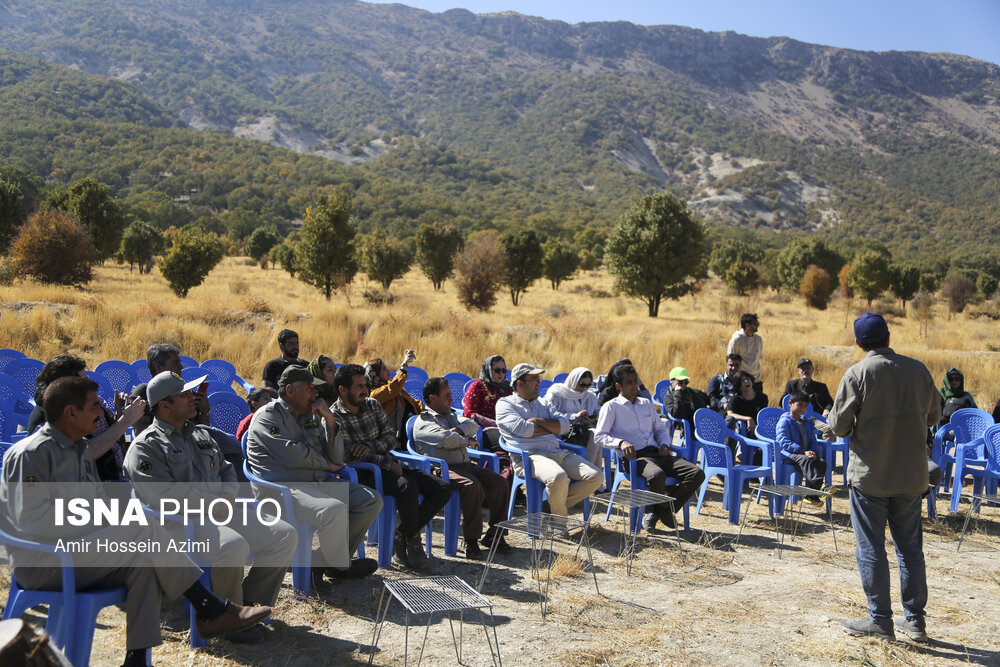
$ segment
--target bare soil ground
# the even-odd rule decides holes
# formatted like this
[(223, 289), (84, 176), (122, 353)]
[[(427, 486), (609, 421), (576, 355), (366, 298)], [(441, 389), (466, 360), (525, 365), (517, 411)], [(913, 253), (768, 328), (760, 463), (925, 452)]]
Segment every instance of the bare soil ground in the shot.
[[(602, 514), (593, 517), (591, 531), (600, 595), (596, 594), (592, 577), (573, 560), (575, 544), (558, 543), (546, 619), (540, 615), (536, 585), (529, 568), (530, 542), (523, 536), (511, 535), (514, 555), (498, 557), (482, 591), (492, 602), (502, 657), (505, 665), (937, 665), (960, 664), (1000, 665), (1000, 616), (996, 612), (1000, 581), (997, 546), (1000, 533), (1000, 509), (984, 507), (958, 553), (955, 549), (964, 514), (925, 522), (925, 547), (930, 595), (927, 622), (934, 642), (922, 647), (901, 637), (895, 642), (851, 638), (839, 629), (838, 619), (864, 617), (866, 608), (856, 568), (846, 499), (842, 495), (832, 504), (838, 551), (822, 510), (805, 505), (795, 540), (787, 535), (780, 559), (773, 524), (768, 518), (766, 504), (754, 505), (739, 545), (735, 543), (739, 526), (729, 526), (721, 507), (721, 485), (713, 480), (701, 515), (692, 514), (692, 530), (683, 532), (681, 554), (672, 534), (661, 530), (641, 536), (631, 577), (620, 554), (620, 524), (604, 522)], [(164, 605), (164, 645), (153, 651), (155, 665), (363, 665), (369, 659), (375, 609), (383, 580), (413, 575), (396, 569), (380, 572), (368, 580), (333, 584), (323, 581), (308, 599), (295, 597), (289, 574), (275, 610), (271, 640), (260, 646), (237, 646), (218, 639), (202, 650), (191, 650), (187, 643), (187, 618), (180, 603)], [(93, 665), (119, 665), (124, 651), (124, 614), (114, 607), (101, 613), (92, 656)], [(377, 665), (403, 664), (404, 613), (394, 602), (373, 662)], [(440, 518), (436, 520), (434, 574), (454, 574), (475, 586), (484, 565), (443, 555)], [(435, 618), (430, 627), (424, 657), (425, 664), (456, 664), (448, 620)], [(464, 627), (463, 662), (474, 665), (491, 664), (490, 656), (480, 627), (468, 618)], [(410, 659), (415, 661), (424, 630), (417, 618), (410, 630)], [(28, 620), (41, 621), (44, 611), (30, 614)], [(898, 577), (893, 569), (893, 592), (898, 595)], [(937, 505), (946, 512), (946, 496)]]

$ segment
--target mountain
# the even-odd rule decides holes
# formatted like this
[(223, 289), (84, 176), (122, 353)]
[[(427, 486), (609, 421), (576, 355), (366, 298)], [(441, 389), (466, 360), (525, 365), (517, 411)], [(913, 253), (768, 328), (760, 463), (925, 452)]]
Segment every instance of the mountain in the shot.
[[(338, 173), (356, 188), (362, 228), (385, 227), (406, 236), (422, 221), (449, 221), (472, 228), (530, 223), (545, 230), (605, 229), (637, 194), (668, 186), (681, 194), (708, 220), (754, 229), (799, 230), (879, 238), (905, 254), (930, 254), (997, 243), (1000, 234), (1000, 67), (950, 54), (859, 52), (777, 38), (764, 39), (671, 26), (642, 27), (622, 22), (569, 24), (512, 14), (475, 15), (461, 9), (435, 14), (399, 5), (375, 5), (349, 0), (118, 0), (6, 0), (0, 4), (0, 45), (58, 65), (117, 80), (158, 105), (160, 122), (254, 139), (358, 168)], [(132, 189), (131, 173), (121, 173), (119, 188)]]

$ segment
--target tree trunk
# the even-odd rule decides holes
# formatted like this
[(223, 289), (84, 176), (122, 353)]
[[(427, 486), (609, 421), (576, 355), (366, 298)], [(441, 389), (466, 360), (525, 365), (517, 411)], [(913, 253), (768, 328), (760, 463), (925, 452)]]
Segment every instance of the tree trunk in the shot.
[(518, 304), (520, 293), (518, 290), (513, 290), (513, 288), (510, 292), (512, 300), (513, 305), (516, 307)]
[(657, 296), (652, 298), (647, 299), (648, 311), (648, 316), (654, 318), (658, 316), (658, 311), (660, 304), (661, 296)]

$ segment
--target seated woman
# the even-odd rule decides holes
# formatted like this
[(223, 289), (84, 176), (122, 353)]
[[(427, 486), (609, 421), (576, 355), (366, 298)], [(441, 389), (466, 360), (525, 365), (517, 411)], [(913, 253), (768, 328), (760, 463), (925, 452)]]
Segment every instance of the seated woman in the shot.
[[(615, 370), (620, 366), (634, 366), (630, 359), (626, 358), (621, 358), (612, 365), (604, 379), (604, 384), (598, 387), (598, 403), (601, 407), (607, 402), (617, 397), (619, 392), (614, 381), (610, 379), (614, 377)], [(638, 396), (644, 398), (652, 400), (651, 394), (639, 378), (639, 384), (640, 388)]]
[[(739, 424), (743, 424), (747, 436), (751, 438), (755, 437), (756, 417), (759, 411), (767, 405), (766, 399), (755, 391), (753, 376), (745, 372), (740, 372), (737, 386), (738, 390), (731, 400), (727, 414), (727, 422), (734, 431)], [(753, 461), (742, 459), (740, 463), (758, 465), (760, 458), (760, 450), (755, 449)], [(730, 439), (729, 446), (735, 452), (736, 442)]]
[(481, 368), (479, 377), (469, 385), (463, 398), (463, 415), (472, 419), (481, 427), (484, 447), (497, 454), (500, 460), (501, 475), (510, 482), (513, 478), (512, 464), (508, 454), (499, 447), (499, 432), (495, 418), (496, 403), (499, 399), (512, 394), (513, 390), (506, 378), (507, 366), (503, 356), (493, 355), (486, 359)]
[(308, 367), (313, 376), (324, 381), (324, 385), (314, 385), (320, 397), (330, 406), (340, 398), (334, 383), (334, 378), (336, 371), (336, 366), (334, 361), (329, 356), (321, 355), (311, 361)]
[(937, 389), (941, 398), (942, 414), (939, 424), (943, 425), (948, 423), (953, 413), (960, 409), (978, 407), (971, 394), (964, 389), (964, 375), (956, 368), (951, 368), (946, 372), (943, 386)]
[(401, 448), (405, 448), (406, 439), (405, 426), (409, 416), (418, 414), (424, 410), (423, 403), (406, 392), (404, 385), (406, 381), (408, 364), (416, 358), (412, 350), (407, 350), (396, 374), (392, 375), (389, 369), (380, 358), (367, 362), (364, 367), (370, 396), (381, 404), (389, 419), (389, 425), (394, 431)]
[[(115, 412), (102, 400), (103, 415), (98, 418), (96, 431), (94, 435), (87, 438), (90, 442), (90, 451), (97, 465), (97, 472), (102, 481), (126, 481), (121, 472), (124, 459), (125, 437), (126, 430), (143, 416), (146, 405), (144, 400), (131, 398), (120, 392), (116, 392), (115, 401)], [(36, 378), (35, 407), (29, 417), (27, 428), (28, 434), (33, 432), (45, 424), (45, 416), (42, 410), (42, 401), (45, 391), (56, 379), (76, 375), (86, 378), (86, 363), (83, 359), (69, 355), (58, 355), (48, 362)]]
[(593, 428), (596, 424), (599, 408), (596, 394), (589, 391), (594, 379), (591, 371), (583, 366), (573, 370), (563, 382), (551, 384), (544, 399), (558, 413), (564, 416), (571, 424), (571, 431), (560, 439), (572, 444), (586, 447), (588, 460), (599, 467), (603, 467), (603, 448), (595, 443)]

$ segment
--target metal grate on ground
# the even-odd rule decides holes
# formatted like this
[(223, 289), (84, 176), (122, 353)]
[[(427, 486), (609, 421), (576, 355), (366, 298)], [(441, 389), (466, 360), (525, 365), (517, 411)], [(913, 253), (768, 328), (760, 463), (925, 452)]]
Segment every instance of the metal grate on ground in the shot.
[(411, 613), (418, 614), (492, 608), (492, 603), (459, 578), (452, 576), (436, 576), (423, 578), (410, 578), (385, 581), (385, 586), (396, 599)]

